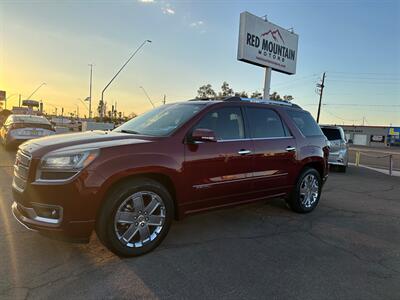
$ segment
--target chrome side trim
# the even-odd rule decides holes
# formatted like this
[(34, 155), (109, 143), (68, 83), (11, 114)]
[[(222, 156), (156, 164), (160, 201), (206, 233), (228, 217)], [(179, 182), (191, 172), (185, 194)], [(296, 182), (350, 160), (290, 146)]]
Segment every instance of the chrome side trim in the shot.
[[(217, 140), (212, 142), (216, 142), (219, 143), (226, 142), (231, 142), (250, 141), (254, 141), (271, 140), (290, 139), (294, 139), (294, 136), (286, 136), (284, 137), (274, 137), (256, 138), (249, 138), (235, 139)], [(193, 144), (202, 144), (206, 142), (200, 141), (194, 141)]]
[(233, 183), (235, 182), (252, 180), (267, 179), (276, 177), (285, 176), (289, 174), (287, 173), (278, 173), (280, 174), (276, 174), (261, 176), (257, 176), (231, 180), (208, 183), (204, 184), (194, 185), (193, 188), (197, 189), (201, 189), (206, 188), (217, 185)]
[(12, 207), (11, 211), (16, 221), (27, 229), (34, 232), (36, 232), (38, 231), (29, 227), (25, 224), (16, 216), (15, 211), (16, 209), (17, 211), (16, 205), (17, 207), (17, 203), (15, 202), (13, 203), (11, 209)]
[[(47, 184), (49, 185), (53, 184), (54, 185), (66, 184), (71, 182), (80, 174), (82, 170), (76, 171), (76, 173), (72, 175), (72, 176), (65, 179), (41, 179), (40, 177), (43, 170), (38, 169), (36, 173), (36, 176), (35, 181), (34, 181), (30, 184), (39, 185)], [(54, 172), (58, 172), (56, 171), (51, 171)]]
[(286, 136), (284, 137), (274, 137), (256, 138), (250, 138), (236, 139), (218, 140), (215, 142), (226, 142), (241, 141), (262, 140), (267, 140), (284, 139), (292, 139), (295, 137), (291, 136)]
[(59, 206), (44, 205), (42, 204), (36, 203), (32, 203), (33, 205), (40, 206), (48, 208), (54, 207), (58, 209), (59, 210), (60, 218), (56, 219), (47, 218), (38, 216), (34, 208), (28, 208), (20, 204), (21, 203), (14, 202), (12, 206), (14, 217), (15, 215), (14, 210), (20, 211), (22, 210), (28, 216), (22, 216), (24, 221), (28, 223), (36, 225), (49, 226), (57, 226), (62, 223), (63, 213), (63, 208)]
[(294, 139), (294, 136), (286, 136), (284, 137), (272, 137), (258, 138), (254, 138), (251, 140), (268, 140), (283, 139)]

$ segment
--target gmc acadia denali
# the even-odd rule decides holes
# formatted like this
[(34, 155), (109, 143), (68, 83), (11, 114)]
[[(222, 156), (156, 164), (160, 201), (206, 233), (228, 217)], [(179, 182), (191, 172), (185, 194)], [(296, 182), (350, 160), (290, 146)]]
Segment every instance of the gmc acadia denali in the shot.
[(305, 213), (312, 211), (319, 202), (322, 186), (328, 175), (328, 158), (329, 150), (325, 136), (310, 114), (294, 104), (278, 101), (247, 99), (232, 97), (224, 100), (208, 101), (194, 100), (161, 106), (133, 119), (110, 132), (92, 132), (58, 135), (32, 140), (21, 145), (17, 153), (14, 170), (12, 211), (16, 219), (25, 226), (48, 236), (87, 241), (94, 229), (100, 240), (113, 252), (122, 256), (137, 256), (150, 251), (157, 247), (165, 237), (174, 218), (178, 219), (192, 213), (274, 197), (282, 197), (294, 212)]

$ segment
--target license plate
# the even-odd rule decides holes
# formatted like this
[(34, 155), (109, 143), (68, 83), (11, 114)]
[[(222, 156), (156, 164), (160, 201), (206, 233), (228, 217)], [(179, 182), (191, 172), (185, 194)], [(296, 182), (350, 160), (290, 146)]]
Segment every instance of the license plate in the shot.
[(27, 130), (23, 133), (25, 133), (25, 135), (33, 136), (37, 136), (41, 134), (40, 133), (38, 130)]

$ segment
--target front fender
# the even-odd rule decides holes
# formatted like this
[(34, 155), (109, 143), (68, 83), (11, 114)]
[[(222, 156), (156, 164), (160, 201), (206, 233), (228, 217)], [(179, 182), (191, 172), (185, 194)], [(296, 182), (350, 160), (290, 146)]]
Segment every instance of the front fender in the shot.
[[(99, 207), (100, 207), (105, 198), (108, 191), (117, 183), (126, 178), (143, 174), (154, 174), (167, 176), (174, 185), (177, 183), (182, 181), (181, 170), (182, 172), (182, 162), (174, 159), (174, 157), (163, 154), (149, 153), (123, 153), (117, 156), (112, 157), (104, 156), (108, 158), (97, 163), (94, 171), (104, 179), (101, 185), (98, 193), (99, 199)], [(176, 194), (176, 202), (180, 197), (180, 192), (181, 188), (175, 186)]]

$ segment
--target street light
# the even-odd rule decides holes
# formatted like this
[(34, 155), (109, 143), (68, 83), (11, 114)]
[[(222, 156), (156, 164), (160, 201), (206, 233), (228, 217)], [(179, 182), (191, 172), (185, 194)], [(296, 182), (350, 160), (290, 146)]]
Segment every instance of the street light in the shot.
[[(79, 100), (84, 106), (88, 111), (90, 115), (90, 109), (87, 105), (81, 98), (77, 98), (77, 100)], [(86, 99), (85, 100), (86, 102)]]
[(119, 74), (130, 61), (143, 46), (147, 43), (151, 43), (153, 41), (149, 40), (145, 40), (135, 51), (122, 66), (118, 71), (112, 78), (108, 84), (106, 85), (102, 91), (100, 103), (99, 107), (100, 109), (100, 117), (103, 117), (103, 113), (104, 97), (104, 93), (105, 91)]
[(151, 99), (150, 98), (143, 86), (140, 86), (140, 87), (143, 91), (151, 104), (152, 104), (153, 108), (155, 108), (155, 106)]
[(27, 97), (28, 100), (31, 99), (32, 96), (44, 85), (46, 85), (46, 83), (44, 82), (38, 86), (31, 94), (29, 97)]
[(92, 115), (92, 105), (91, 107), (92, 101), (92, 82), (93, 68), (93, 64), (89, 64), (90, 68), (90, 75), (89, 92), (89, 97), (86, 98), (85, 101), (89, 101), (89, 119), (91, 119)]

